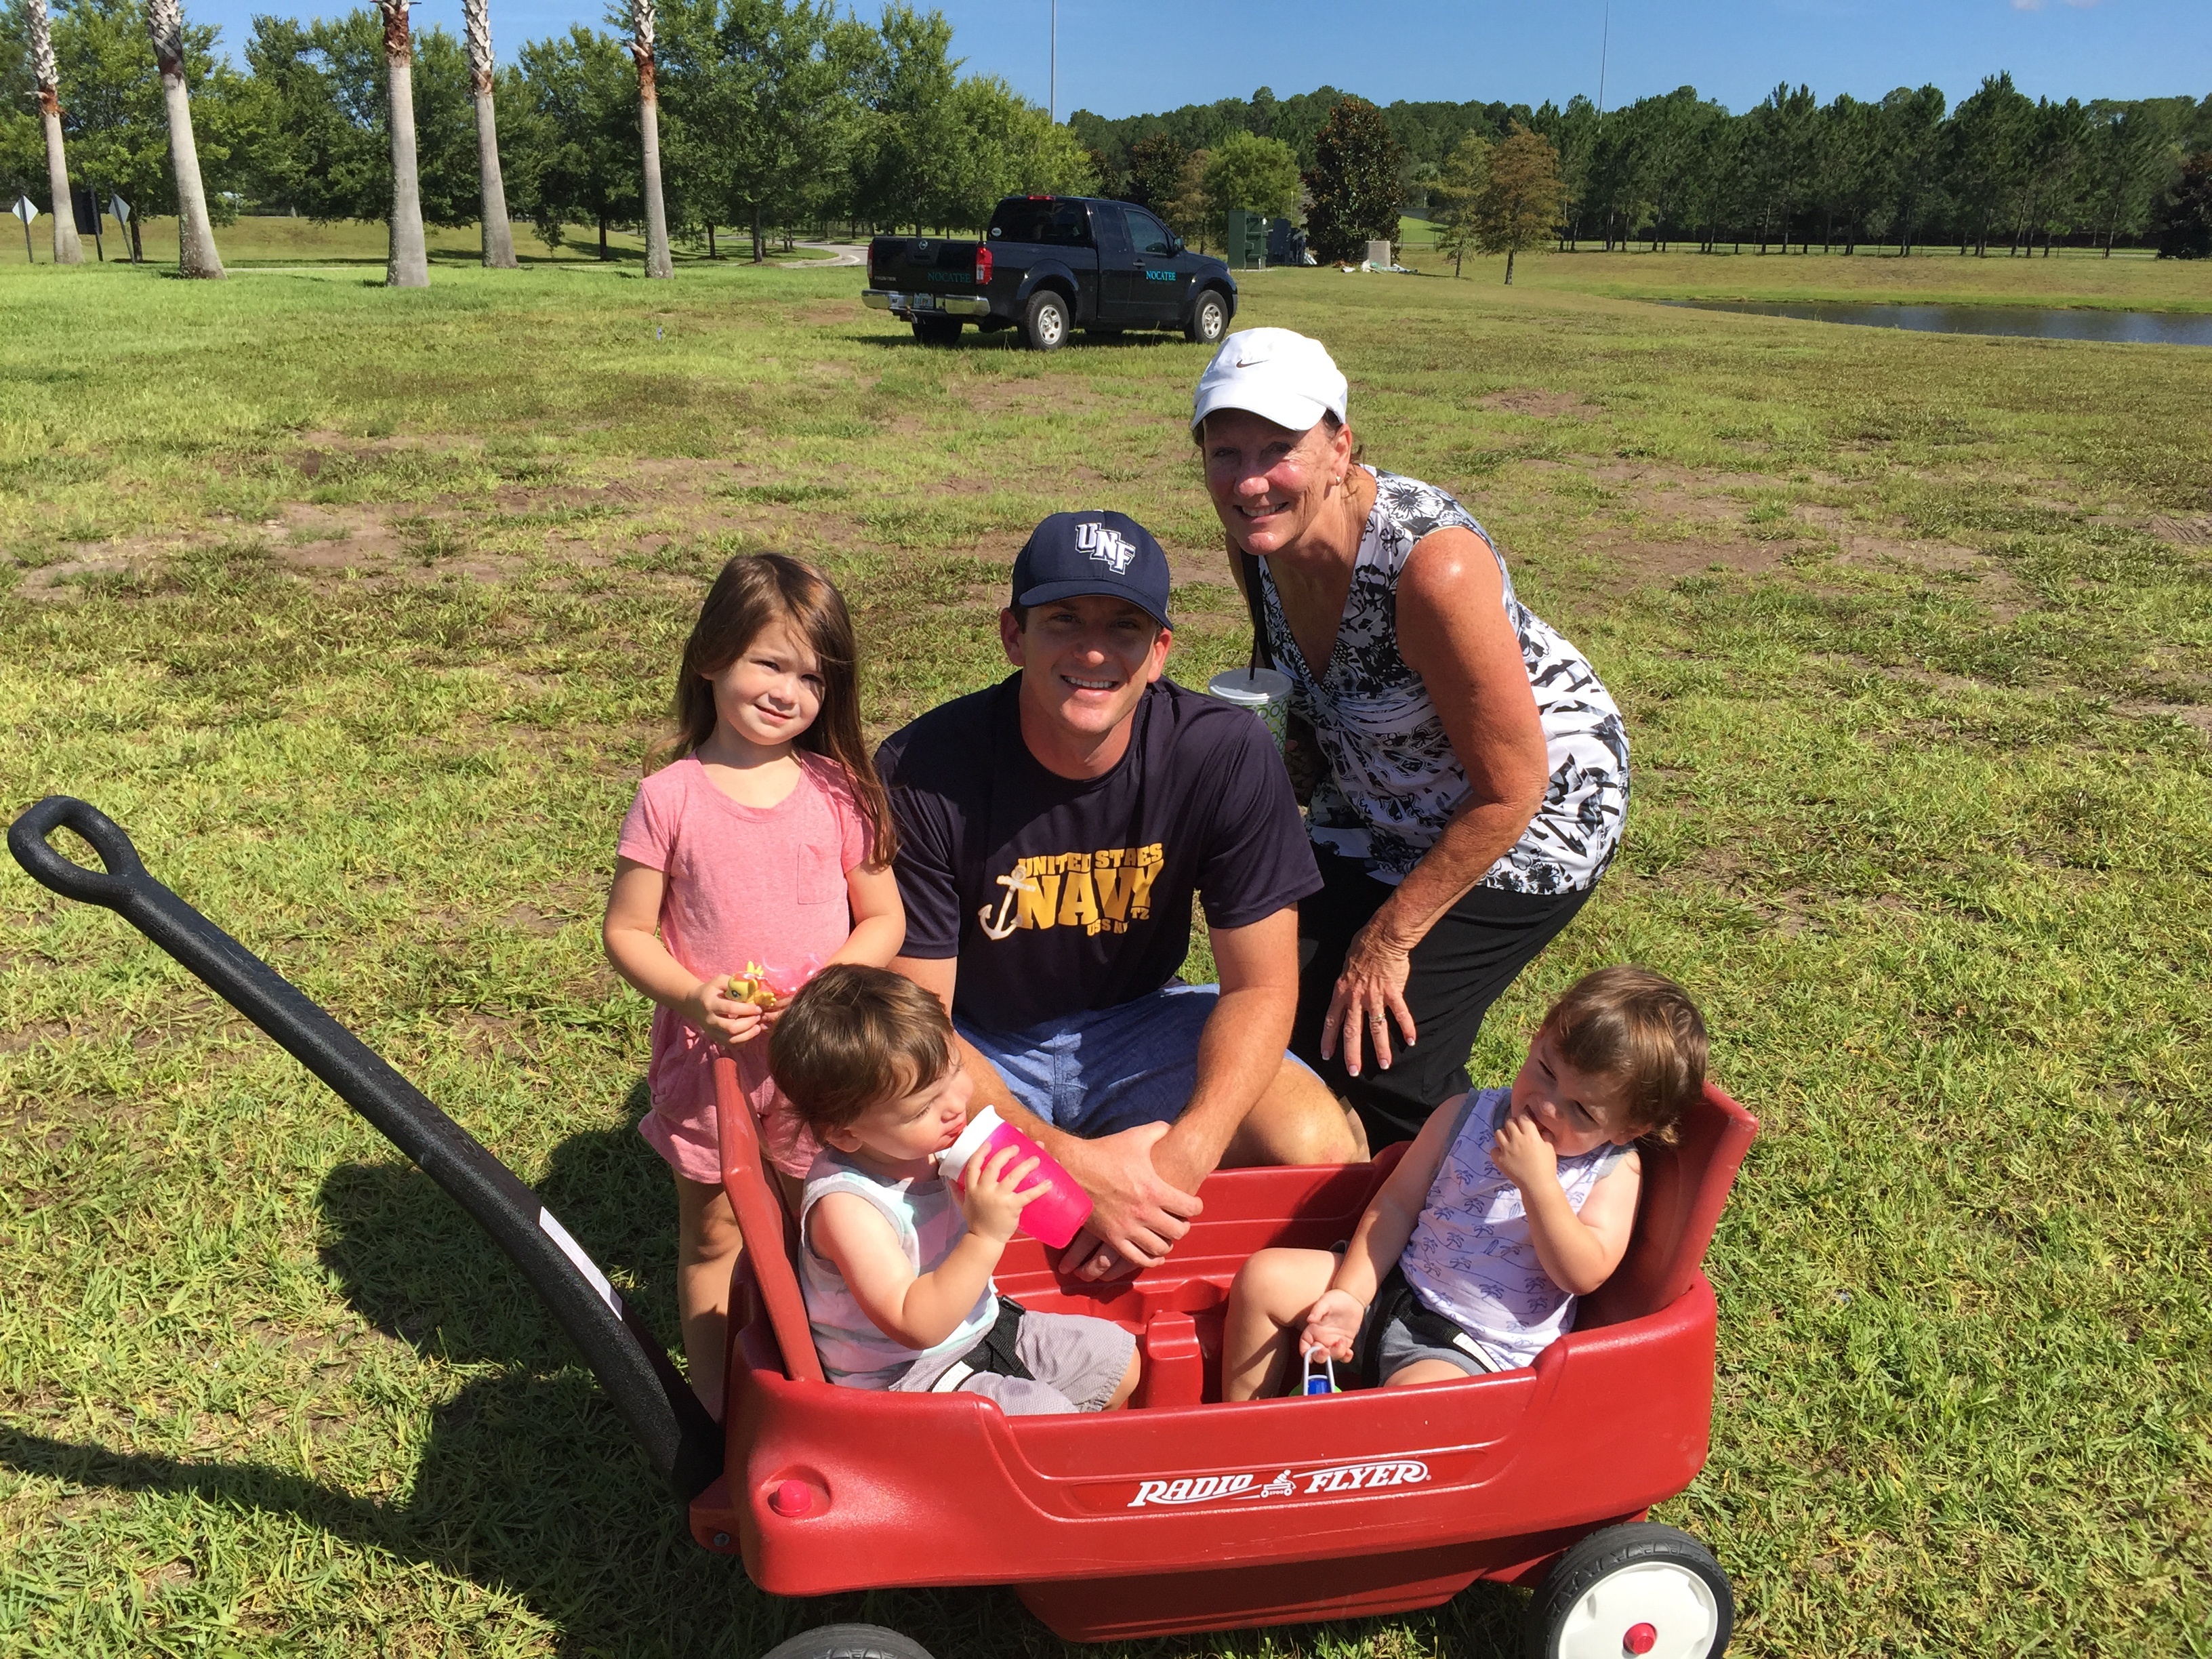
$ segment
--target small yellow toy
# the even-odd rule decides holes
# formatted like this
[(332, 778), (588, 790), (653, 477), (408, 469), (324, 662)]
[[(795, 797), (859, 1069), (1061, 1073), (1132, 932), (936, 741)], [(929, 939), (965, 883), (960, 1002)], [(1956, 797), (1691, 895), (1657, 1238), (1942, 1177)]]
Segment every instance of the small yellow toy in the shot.
[(742, 973), (731, 975), (725, 994), (732, 1000), (747, 1003), (764, 1010), (773, 1009), (778, 1006), (779, 997), (768, 981), (766, 969), (759, 963), (748, 961)]

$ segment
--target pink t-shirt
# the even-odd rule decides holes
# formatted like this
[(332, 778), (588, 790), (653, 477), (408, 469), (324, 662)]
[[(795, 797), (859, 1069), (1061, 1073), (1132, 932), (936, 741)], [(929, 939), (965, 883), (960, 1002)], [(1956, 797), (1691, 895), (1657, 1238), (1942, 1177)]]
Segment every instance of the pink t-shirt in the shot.
[[(866, 860), (872, 842), (869, 824), (842, 769), (825, 758), (801, 752), (802, 778), (784, 800), (767, 809), (744, 805), (715, 787), (696, 757), (678, 761), (644, 779), (617, 838), (619, 856), (664, 872), (665, 885), (659, 923), (662, 940), (676, 960), (702, 978), (741, 971), (749, 961), (790, 971), (811, 957), (817, 967), (844, 944), (851, 931), (846, 873)], [(640, 1128), (681, 1175), (712, 1185), (721, 1179), (711, 1071), (714, 1045), (687, 1021), (663, 1006), (653, 1019), (649, 1078), (653, 1109)], [(764, 1036), (731, 1050), (763, 1121), (767, 1150), (778, 1166), (802, 1177), (818, 1148), (769, 1081)]]

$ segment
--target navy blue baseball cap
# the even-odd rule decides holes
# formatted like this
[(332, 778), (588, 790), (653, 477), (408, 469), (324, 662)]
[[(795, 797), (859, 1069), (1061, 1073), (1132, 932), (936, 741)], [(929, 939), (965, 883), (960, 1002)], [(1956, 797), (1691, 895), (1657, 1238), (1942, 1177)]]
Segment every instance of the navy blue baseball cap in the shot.
[(1152, 534), (1126, 514), (1103, 509), (1051, 514), (1036, 527), (1014, 563), (1012, 587), (1012, 603), (1024, 608), (1079, 595), (1099, 595), (1123, 599), (1140, 608), (1169, 629), (1170, 570), (1166, 556)]

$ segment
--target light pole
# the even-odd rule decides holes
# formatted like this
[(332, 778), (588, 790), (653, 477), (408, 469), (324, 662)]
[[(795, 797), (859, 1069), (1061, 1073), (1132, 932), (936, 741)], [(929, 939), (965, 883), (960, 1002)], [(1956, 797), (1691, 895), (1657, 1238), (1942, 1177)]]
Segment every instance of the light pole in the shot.
[(1048, 119), (1056, 125), (1056, 48), (1057, 29), (1057, 0), (1050, 0), (1050, 43), (1048, 58)]

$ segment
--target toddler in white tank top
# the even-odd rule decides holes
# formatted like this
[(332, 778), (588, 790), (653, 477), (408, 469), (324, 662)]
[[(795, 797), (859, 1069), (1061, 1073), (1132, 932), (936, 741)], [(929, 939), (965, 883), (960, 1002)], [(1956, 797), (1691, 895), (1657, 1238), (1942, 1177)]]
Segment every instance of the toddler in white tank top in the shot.
[(1305, 1353), (1353, 1363), (1368, 1385), (1411, 1386), (1525, 1366), (1571, 1326), (1576, 1300), (1606, 1282), (1626, 1252), (1641, 1186), (1637, 1140), (1671, 1141), (1681, 1113), (1703, 1090), (1708, 1042), (1698, 1012), (1679, 986), (1640, 968), (1602, 969), (1572, 986), (1548, 1012), (1510, 1088), (1475, 1091), (1443, 1103), (1370, 1205), (1345, 1253), (1275, 1248), (1255, 1254), (1233, 1285), (1224, 1333), (1224, 1401), (1280, 1391)]

